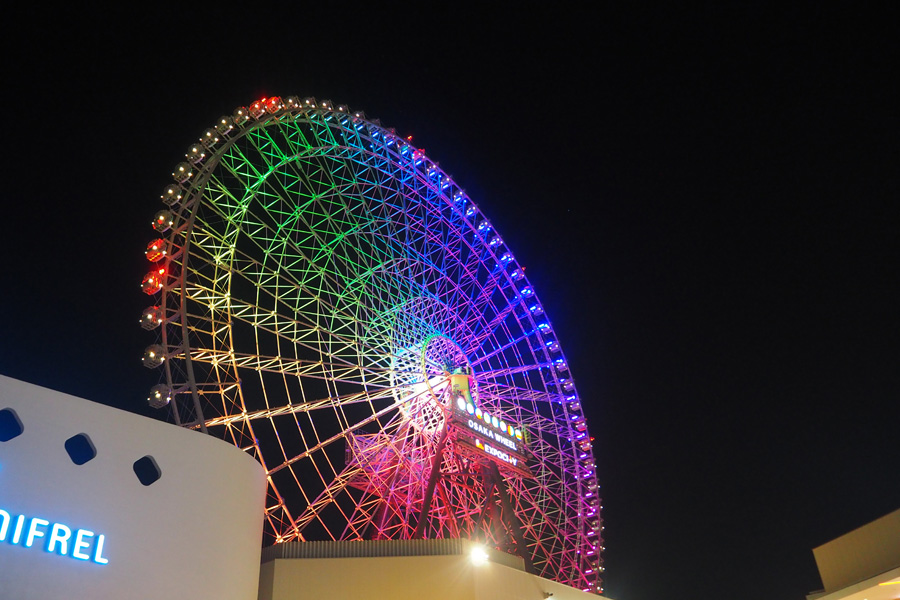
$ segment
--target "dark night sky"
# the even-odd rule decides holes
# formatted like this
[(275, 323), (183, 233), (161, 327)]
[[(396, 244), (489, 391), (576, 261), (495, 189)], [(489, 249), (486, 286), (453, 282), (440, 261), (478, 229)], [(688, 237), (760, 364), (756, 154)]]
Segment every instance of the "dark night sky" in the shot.
[(328, 3), (317, 10), (270, 5), (204, 12), (180, 8), (163, 14), (87, 13), (73, 8), (7, 15), (3, 48), (3, 208), (5, 213), (0, 373), (144, 414), (147, 389), (157, 380), (139, 364), (148, 337), (136, 322), (147, 298), (138, 290), (159, 193), (185, 150), (218, 116), (265, 95), (312, 95), (357, 107), (408, 136), (467, 189), (523, 263), (558, 334), (586, 407), (603, 489), (606, 525), (606, 594), (618, 600), (669, 598), (797, 599), (820, 587), (811, 548), (900, 507), (900, 320), (900, 249), (897, 9), (797, 7), (695, 10), (606, 9), (496, 13), (422, 7), (392, 14)]

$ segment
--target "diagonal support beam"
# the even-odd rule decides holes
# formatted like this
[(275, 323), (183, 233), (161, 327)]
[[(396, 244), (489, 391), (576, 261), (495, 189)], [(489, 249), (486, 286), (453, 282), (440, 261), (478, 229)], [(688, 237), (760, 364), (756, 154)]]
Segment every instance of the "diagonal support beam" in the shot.
[(425, 494), (421, 511), (416, 528), (411, 539), (422, 539), (425, 532), (425, 526), (429, 516), (435, 488), (439, 479), (444, 447), (449, 436), (449, 419), (445, 417), (444, 424), (439, 441), (434, 454), (431, 468), (431, 472)]
[(511, 502), (506, 484), (501, 475), (495, 462), (488, 462), (487, 471), (493, 484), (501, 503), (502, 511), (505, 520), (512, 533), (517, 545), (519, 552), (525, 563), (526, 572), (535, 574), (532, 558), (530, 553), (527, 548), (521, 524), (514, 510)]

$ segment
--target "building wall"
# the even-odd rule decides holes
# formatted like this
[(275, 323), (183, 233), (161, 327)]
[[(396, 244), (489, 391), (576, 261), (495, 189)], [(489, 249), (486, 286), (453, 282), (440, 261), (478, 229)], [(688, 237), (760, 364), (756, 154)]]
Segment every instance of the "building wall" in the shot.
[(544, 600), (551, 593), (553, 600), (586, 600), (597, 597), (561, 584), (494, 562), (475, 566), (466, 555), (435, 556), (275, 559), (262, 564), (259, 600), (317, 600), (323, 598), (357, 598), (369, 600), (487, 600)]
[(813, 551), (826, 593), (830, 592), (850, 585), (900, 566), (900, 509), (889, 514), (814, 549)]
[[(69, 598), (188, 599), (249, 600), (257, 596), (266, 476), (257, 461), (221, 440), (91, 402), (0, 376), (0, 410), (8, 421), (11, 409), (23, 426), (22, 434), (0, 444), (0, 597), (19, 600)], [(79, 434), (87, 434), (97, 455), (82, 465), (75, 464), (66, 449), (66, 441)], [(134, 462), (145, 456), (152, 456), (162, 476), (150, 485), (143, 485), (134, 472)], [(66, 545), (57, 538), (51, 553), (48, 549), (55, 523), (67, 529), (57, 529), (58, 538), (72, 531)], [(79, 553), (88, 559), (74, 558), (77, 530), (90, 531), (94, 536), (83, 535)], [(37, 522), (31, 547), (27, 547), (28, 529), (34, 517), (49, 523)], [(14, 540), (18, 515), (25, 515), (22, 535)], [(99, 535), (105, 536), (101, 555), (95, 555)]]
[[(261, 578), (259, 600), (309, 600), (327, 598), (344, 598), (406, 600), (462, 600), (475, 598), (473, 572), (474, 566), (458, 556), (414, 556), (410, 557), (383, 557), (316, 559), (277, 559), (263, 564), (264, 575), (272, 574), (271, 584)], [(264, 595), (269, 589), (272, 595)]]

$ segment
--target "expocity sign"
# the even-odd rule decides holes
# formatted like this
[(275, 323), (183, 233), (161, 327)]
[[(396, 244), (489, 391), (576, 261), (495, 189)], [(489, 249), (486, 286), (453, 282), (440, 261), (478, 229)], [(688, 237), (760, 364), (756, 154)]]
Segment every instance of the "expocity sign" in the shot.
[(0, 507), (0, 541), (25, 548), (39, 547), (49, 553), (104, 565), (108, 564), (108, 559), (104, 555), (105, 536), (86, 529), (76, 529), (62, 523), (55, 522), (35, 516), (31, 517), (21, 514), (15, 516)]
[(455, 435), (456, 442), (459, 447), (489, 459), (524, 477), (534, 477), (528, 466), (526, 435), (522, 429), (508, 423), (497, 415), (492, 415), (475, 404), (469, 391), (467, 382), (461, 384), (451, 378), (453, 387), (452, 394), (455, 401), (451, 401), (450, 422)]

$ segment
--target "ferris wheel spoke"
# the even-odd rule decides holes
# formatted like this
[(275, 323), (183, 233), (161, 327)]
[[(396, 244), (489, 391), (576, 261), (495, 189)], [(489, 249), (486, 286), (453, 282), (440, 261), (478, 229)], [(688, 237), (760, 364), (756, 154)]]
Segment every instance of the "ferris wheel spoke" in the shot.
[[(355, 404), (366, 403), (372, 404), (385, 400), (395, 401), (395, 394), (398, 389), (405, 389), (412, 386), (410, 384), (357, 392), (335, 397), (329, 397), (276, 407), (221, 416), (209, 419), (205, 422), (207, 427), (220, 426), (242, 421), (251, 421), (311, 412), (323, 409), (335, 409)], [(398, 403), (394, 403), (382, 412), (382, 416), (391, 409), (396, 407)], [(356, 423), (354, 429), (366, 423)], [(412, 397), (404, 399), (404, 402), (410, 402)]]
[[(309, 259), (316, 265), (327, 254), (329, 259), (338, 261), (345, 260), (351, 255), (333, 254), (334, 242), (338, 243), (354, 231), (371, 230), (375, 223), (371, 217), (350, 211), (345, 211), (339, 215), (332, 213), (332, 198), (337, 198), (342, 206), (341, 198), (348, 194), (356, 197), (359, 191), (359, 182), (352, 177), (341, 179), (326, 170), (321, 170), (314, 163), (307, 163), (305, 170), (307, 174), (300, 176), (300, 180), (306, 182), (306, 186), (313, 189), (316, 193), (308, 193), (310, 198), (307, 210), (298, 210), (292, 206), (289, 218), (280, 222), (278, 230), (290, 233), (303, 231), (310, 242), (297, 245), (297, 240), (290, 240), (297, 250), (309, 252)], [(309, 181), (311, 173), (322, 173), (322, 179), (318, 181)], [(340, 235), (335, 238), (333, 243), (326, 239), (335, 236), (332, 232), (340, 230)], [(354, 249), (354, 255), (359, 258), (358, 249)], [(352, 269), (356, 266), (352, 262), (347, 265)], [(287, 236), (281, 234), (282, 239), (287, 242)], [(275, 193), (274, 197), (279, 198), (283, 194)]]
[(282, 541), (289, 537), (299, 537), (299, 533), (295, 531), (293, 536), (289, 534), (286, 537), (285, 532), (293, 529), (293, 520), (289, 508), (269, 477), (267, 484), (267, 498), (265, 512), (264, 511), (265, 518), (269, 525), (276, 534), (277, 540)]
[[(350, 351), (342, 353), (329, 352), (325, 353), (334, 369), (350, 367), (367, 372), (389, 372), (389, 368), (381, 365), (388, 364), (391, 358), (390, 353), (369, 343), (365, 345), (360, 344), (358, 338), (348, 333), (335, 332), (328, 328), (304, 323), (289, 317), (283, 316), (275, 311), (261, 311), (252, 304), (232, 301), (232, 320), (240, 321), (252, 327), (258, 332), (263, 331), (296, 350), (304, 349), (317, 354), (327, 345), (342, 347)], [(371, 365), (359, 365), (361, 356), (365, 356), (366, 361), (371, 361)]]
[(369, 494), (362, 497), (357, 503), (340, 537), (343, 540), (364, 540), (366, 533), (372, 529), (378, 514), (379, 507), (381, 507), (383, 503), (382, 499), (377, 496)]
[[(215, 310), (224, 310), (230, 307), (232, 316), (253, 326), (268, 325), (274, 328), (278, 335), (288, 335), (287, 341), (302, 343), (303, 336), (310, 338), (326, 333), (347, 347), (356, 346), (371, 346), (371, 337), (360, 338), (357, 333), (364, 325), (364, 321), (348, 311), (340, 311), (333, 305), (326, 304), (318, 290), (305, 290), (293, 284), (279, 285), (273, 282), (279, 275), (272, 273), (270, 281), (253, 282), (255, 286), (263, 290), (265, 285), (282, 288), (278, 294), (273, 296), (272, 302), (290, 302), (292, 297), (297, 298), (298, 310), (292, 311), (294, 315), (306, 314), (310, 315), (301, 320), (270, 309), (261, 309), (258, 303), (251, 303), (232, 298), (226, 294), (211, 288), (194, 285), (187, 292), (187, 297)], [(330, 323), (324, 328), (314, 320), (319, 315), (325, 315)], [(300, 303), (300, 298), (310, 298), (303, 300), (305, 306)], [(310, 312), (310, 308), (315, 308), (314, 312)]]
[[(243, 237), (268, 256), (273, 253), (277, 256), (281, 256), (281, 266), (285, 266), (285, 261), (294, 264), (316, 264), (313, 254), (323, 247), (323, 241), (307, 222), (302, 228), (290, 224), (301, 218), (302, 211), (293, 206), (284, 216), (287, 220), (280, 223), (266, 224), (267, 219), (254, 216), (246, 201), (240, 201), (224, 208), (230, 208), (222, 216), (233, 222), (240, 221), (246, 231)], [(224, 240), (216, 246), (213, 244), (211, 262), (221, 262), (223, 258), (222, 251), (230, 251), (232, 260), (237, 253), (232, 240)], [(301, 230), (305, 230), (311, 241), (305, 248), (297, 245), (297, 241), (289, 239), (285, 233)], [(231, 266), (236, 268), (237, 272), (252, 273), (256, 270), (265, 270), (260, 263), (248, 256), (252, 264), (241, 268), (240, 264)], [(290, 253), (284, 254), (284, 250), (279, 250), (279, 247), (293, 247), (293, 259)], [(296, 270), (289, 268), (281, 270), (283, 274), (293, 274)], [(320, 268), (317, 275), (328, 275), (327, 271)], [(267, 211), (277, 213), (277, 209), (269, 205)], [(237, 222), (231, 230), (237, 232)], [(313, 204), (316, 200), (310, 199), (308, 203)], [(281, 195), (275, 194), (274, 198), (278, 199)]]
[(496, 338), (499, 331), (504, 330), (506, 334), (504, 339), (510, 339), (512, 336), (508, 329), (507, 321), (514, 312), (518, 305), (514, 303), (510, 303), (500, 310), (493, 309), (494, 316), (489, 323), (485, 323), (478, 333), (467, 340), (467, 348), (478, 349), (483, 347), (485, 343)]
[[(486, 281), (476, 289), (473, 290), (474, 296), (466, 302), (467, 312), (464, 318), (467, 320), (475, 319), (483, 321), (486, 310), (490, 304), (491, 297), (498, 289), (497, 283), (501, 280), (501, 271), (496, 270), (491, 272)], [(489, 336), (493, 330), (493, 326), (489, 323), (482, 325), (485, 332), (484, 335)]]
[(294, 521), (293, 526), (297, 533), (301, 534), (307, 525), (319, 517), (319, 513), (327, 506), (334, 503), (338, 495), (343, 493), (353, 478), (361, 474), (362, 468), (348, 466), (331, 481), (315, 500), (309, 503), (304, 511)]
[[(529, 333), (525, 333), (509, 340), (488, 352), (484, 354), (480, 354), (477, 359), (473, 360), (472, 365), (475, 366), (480, 364), (496, 356), (504, 354), (505, 352), (531, 337), (535, 333), (531, 332)], [(478, 348), (478, 350), (483, 350), (483, 345)], [(484, 338), (487, 340), (491, 338)]]
[[(278, 270), (269, 269), (250, 257), (236, 256), (234, 264), (238, 267), (235, 271), (253, 276), (250, 282), (262, 293), (272, 294), (273, 286), (278, 293), (273, 296), (273, 301), (290, 305), (297, 306), (297, 313), (302, 307), (304, 312), (309, 312), (309, 303), (313, 301), (314, 315), (326, 315), (347, 325), (358, 326), (367, 323), (352, 312), (362, 305), (369, 304), (374, 306), (389, 304), (391, 299), (382, 297), (379, 292), (369, 291), (369, 281), (373, 275), (379, 272), (393, 270), (397, 258), (387, 258), (355, 270), (353, 277), (339, 282), (332, 273), (323, 267), (315, 268), (315, 273), (320, 283), (313, 287), (299, 279), (293, 278), (292, 274), (296, 271), (292, 265), (310, 260), (300, 253), (290, 254), (282, 252)], [(241, 264), (241, 260), (248, 260), (246, 265)], [(329, 281), (327, 288), (321, 286)]]
[(503, 378), (507, 378), (512, 375), (547, 369), (552, 367), (552, 363), (544, 362), (545, 363), (521, 364), (517, 364), (502, 368), (487, 370), (482, 370), (478, 371), (478, 380), (484, 379), (493, 380)]
[[(269, 372), (300, 377), (309, 377), (331, 381), (365, 385), (373, 387), (390, 387), (389, 378), (391, 372), (384, 368), (373, 367), (365, 368), (356, 365), (328, 362), (323, 360), (313, 361), (274, 356), (266, 356), (255, 354), (246, 354), (210, 349), (192, 349), (191, 359), (196, 362), (207, 363), (213, 366), (233, 367), (248, 370)], [(367, 374), (370, 378), (364, 378)]]
[(345, 437), (349, 433), (356, 431), (364, 426), (377, 421), (392, 411), (396, 410), (403, 402), (398, 401), (374, 413), (370, 416), (353, 424), (343, 431), (325, 440), (303, 452), (268, 470), (269, 475), (273, 474), (297, 462), (306, 458), (336, 441)]
[[(360, 279), (366, 277), (370, 273), (378, 269), (384, 268), (385, 262), (380, 264), (374, 267), (370, 268), (368, 272), (364, 272), (356, 279)], [(239, 272), (249, 272), (251, 269), (245, 268), (243, 269), (238, 269)], [(312, 295), (312, 297), (317, 298), (321, 298), (320, 294), (317, 293)], [(346, 289), (352, 289), (352, 285), (345, 288)], [(277, 277), (273, 273), (270, 277)], [(302, 256), (298, 258), (302, 261)], [(264, 286), (260, 285), (259, 287), (261, 288)]]

